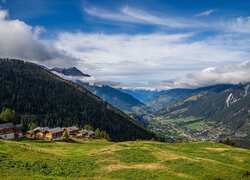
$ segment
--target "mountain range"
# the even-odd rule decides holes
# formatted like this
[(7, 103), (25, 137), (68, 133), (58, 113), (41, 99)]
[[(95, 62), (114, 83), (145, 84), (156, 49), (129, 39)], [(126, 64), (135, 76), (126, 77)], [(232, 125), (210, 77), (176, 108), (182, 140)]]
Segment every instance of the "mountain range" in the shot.
[(94, 94), (99, 97), (104, 101), (106, 101), (115, 107), (135, 118), (136, 117), (144, 115), (149, 113), (152, 111), (146, 105), (139, 100), (134, 97), (130, 94), (125, 91), (120, 90), (122, 89), (117, 89), (107, 85), (97, 85), (88, 83), (81, 80), (84, 77), (90, 77), (92, 76), (82, 73), (81, 71), (74, 67), (71, 68), (57, 68), (47, 69), (50, 71), (60, 73), (56, 75), (60, 75), (61, 74), (66, 76), (66, 79), (70, 77), (74, 77), (74, 82), (85, 88)]
[[(209, 140), (214, 141), (228, 137), (236, 139), (244, 139), (248, 140), (250, 136), (249, 129), (249, 107), (250, 105), (248, 89), (249, 89), (249, 84), (240, 85), (222, 84), (194, 89), (174, 89), (159, 91), (140, 90), (116, 89), (109, 86), (100, 86), (90, 85), (79, 80), (77, 83), (124, 112), (151, 130), (165, 137), (179, 138), (196, 141), (199, 140)], [(65, 76), (74, 76), (70, 74), (63, 73)]]
[[(161, 91), (157, 91), (118, 89), (105, 85), (91, 85), (87, 82), (81, 81), (82, 77), (90, 78), (91, 76), (83, 73), (75, 67), (66, 69), (62, 68), (54, 68), (50, 69), (33, 64), (17, 60), (0, 59), (0, 70), (1, 86), (0, 93), (0, 108), (8, 107), (17, 111), (18, 116), (27, 129), (33, 123), (39, 126), (60, 126), (79, 125), (81, 128), (85, 124), (90, 124), (95, 128), (99, 128), (108, 132), (114, 141), (119, 141), (139, 139), (148, 139), (157, 136), (152, 131), (161, 136), (194, 141), (206, 140), (215, 141), (228, 137), (239, 140), (249, 141), (250, 135), (250, 95), (249, 91), (250, 83), (234, 85), (230, 84), (222, 84), (194, 89), (173, 89)], [(73, 82), (61, 78), (57, 75), (63, 75), (70, 78)]]
[(168, 91), (160, 92), (156, 99), (154, 100), (154, 104), (159, 103), (161, 107), (162, 103), (162, 99), (166, 99), (163, 102), (168, 105), (154, 113), (146, 116), (143, 118), (150, 124), (149, 128), (160, 134), (168, 136), (185, 138), (189, 140), (209, 140), (213, 141), (227, 137), (235, 139), (242, 139), (249, 140), (250, 136), (250, 95), (249, 90), (250, 84), (241, 84), (237, 85), (223, 84), (196, 89), (173, 89)]
[(113, 141), (121, 141), (141, 139), (150, 139), (156, 137), (156, 135), (142, 126), (124, 113), (101, 99), (84, 88), (70, 81), (63, 79), (58, 76), (35, 64), (18, 60), (0, 59), (0, 111), (4, 108), (10, 108), (16, 111), (18, 117), (25, 129), (29, 129), (32, 125), (54, 127), (58, 126), (63, 127), (78, 125), (81, 129), (84, 125), (89, 124), (95, 129), (105, 130), (110, 136)]

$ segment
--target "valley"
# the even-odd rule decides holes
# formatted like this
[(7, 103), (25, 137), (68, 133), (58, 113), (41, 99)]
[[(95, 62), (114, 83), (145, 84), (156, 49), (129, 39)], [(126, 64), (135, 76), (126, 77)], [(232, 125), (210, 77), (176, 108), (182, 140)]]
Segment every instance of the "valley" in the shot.
[[(66, 75), (71, 80), (77, 73), (79, 79), (75, 78), (75, 82), (93, 93), (117, 108), (121, 110), (141, 124), (157, 134), (165, 138), (172, 138), (176, 140), (193, 141), (216, 141), (227, 138), (236, 139), (249, 140), (250, 137), (249, 126), (250, 121), (249, 114), (250, 109), (248, 88), (249, 90), (249, 84), (241, 85), (222, 84), (194, 89), (173, 89), (160, 91), (140, 90), (116, 89), (106, 85), (91, 85), (81, 81), (80, 77), (85, 75), (76, 68), (72, 68), (77, 72), (71, 72), (73, 69), (62, 69), (56, 72)], [(72, 73), (62, 73), (63, 71), (67, 72), (69, 71)], [(237, 115), (232, 113), (237, 111)]]

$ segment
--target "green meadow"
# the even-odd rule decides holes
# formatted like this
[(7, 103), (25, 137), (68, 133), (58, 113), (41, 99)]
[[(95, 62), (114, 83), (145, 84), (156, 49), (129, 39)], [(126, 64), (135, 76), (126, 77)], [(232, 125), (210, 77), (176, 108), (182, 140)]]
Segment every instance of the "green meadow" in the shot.
[(250, 170), (250, 151), (217, 143), (204, 142), (188, 143), (164, 143), (152, 141), (139, 141), (115, 143), (104, 140), (72, 140), (71, 142), (31, 140), (24, 139), (22, 140), (0, 140), (0, 179), (145, 179), (219, 179), (250, 179), (247, 174)]

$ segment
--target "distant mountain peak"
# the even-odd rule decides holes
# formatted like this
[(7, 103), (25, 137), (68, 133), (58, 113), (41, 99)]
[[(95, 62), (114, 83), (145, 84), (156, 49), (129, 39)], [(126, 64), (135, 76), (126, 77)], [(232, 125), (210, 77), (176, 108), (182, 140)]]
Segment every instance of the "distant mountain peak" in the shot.
[(68, 76), (78, 76), (91, 77), (90, 75), (82, 73), (80, 70), (75, 67), (65, 68), (60, 68), (57, 67), (50, 69), (50, 71), (54, 71), (62, 74)]

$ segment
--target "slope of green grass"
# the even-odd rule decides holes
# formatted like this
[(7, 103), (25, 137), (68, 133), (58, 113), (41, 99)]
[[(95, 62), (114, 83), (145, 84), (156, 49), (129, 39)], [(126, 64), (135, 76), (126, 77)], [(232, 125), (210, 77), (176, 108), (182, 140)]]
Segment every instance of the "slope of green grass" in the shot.
[(117, 143), (109, 142), (102, 140), (76, 140), (73, 142), (55, 142), (36, 140), (24, 140), (14, 141), (0, 140), (0, 179), (44, 179), (42, 178), (51, 179), (220, 179), (249, 179), (250, 177), (244, 174), (250, 170), (250, 152), (248, 150), (227, 146), (223, 144), (204, 142), (180, 144), (173, 144), (148, 141), (138, 141)]

